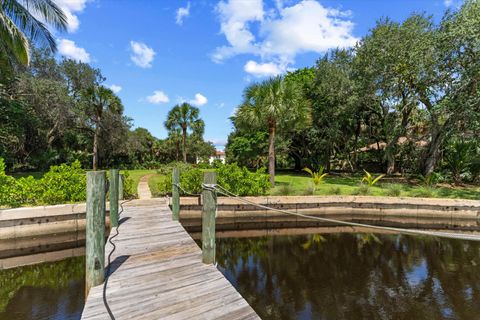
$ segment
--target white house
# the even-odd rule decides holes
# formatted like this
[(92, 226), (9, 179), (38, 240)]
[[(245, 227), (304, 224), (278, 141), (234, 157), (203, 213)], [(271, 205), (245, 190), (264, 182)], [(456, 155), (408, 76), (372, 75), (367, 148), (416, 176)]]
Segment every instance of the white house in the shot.
[(224, 165), (226, 160), (225, 156), (225, 152), (223, 151), (216, 150), (216, 154), (209, 157), (209, 164), (212, 164), (214, 160), (220, 160)]

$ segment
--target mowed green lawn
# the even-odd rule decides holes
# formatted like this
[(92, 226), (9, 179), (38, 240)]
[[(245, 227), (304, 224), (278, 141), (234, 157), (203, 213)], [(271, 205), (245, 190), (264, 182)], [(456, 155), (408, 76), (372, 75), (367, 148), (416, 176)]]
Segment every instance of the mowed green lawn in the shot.
[[(160, 187), (159, 189), (160, 184), (164, 182), (167, 177), (167, 176), (159, 174), (156, 174), (150, 178), (148, 182), (150, 190), (153, 196), (156, 197), (160, 195)], [(171, 177), (168, 177), (168, 179), (171, 179)]]
[(480, 188), (477, 186), (462, 187), (458, 186), (440, 185), (436, 187), (428, 187), (416, 184), (400, 183), (391, 183), (381, 180), (372, 187), (368, 188), (361, 184), (362, 176), (335, 176), (329, 175), (325, 177), (323, 182), (313, 188), (313, 183), (311, 177), (305, 174), (279, 173), (276, 176), (276, 187), (270, 190), (270, 194), (275, 195), (360, 195), (383, 196), (422, 197), (447, 198), (480, 199)]

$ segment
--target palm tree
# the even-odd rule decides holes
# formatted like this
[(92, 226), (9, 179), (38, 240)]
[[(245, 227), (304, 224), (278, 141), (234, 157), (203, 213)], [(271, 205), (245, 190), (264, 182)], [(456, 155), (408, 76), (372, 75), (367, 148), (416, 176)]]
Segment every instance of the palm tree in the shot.
[(180, 143), (181, 145), (182, 136), (181, 129), (177, 129), (179, 128), (172, 130), (171, 129), (168, 135), (168, 139), (174, 144), (175, 148), (175, 161), (179, 161)]
[(285, 81), (282, 77), (278, 76), (250, 86), (245, 89), (244, 96), (244, 102), (239, 108), (234, 118), (236, 122), (242, 126), (247, 127), (255, 126), (260, 127), (267, 127), (269, 136), (268, 151), (268, 168), (271, 185), (275, 186), (275, 142), (277, 131), (280, 128), (285, 131), (303, 126), (307, 123), (310, 115), (308, 105), (302, 98), (301, 91), (294, 83)]
[(168, 112), (167, 119), (165, 122), (165, 128), (170, 131), (173, 131), (178, 129), (182, 130), (182, 142), (183, 162), (187, 162), (187, 134), (189, 129), (195, 134), (203, 135), (205, 124), (201, 118), (200, 120), (200, 109), (191, 105), (185, 102), (180, 105), (175, 106)]
[(195, 134), (203, 135), (204, 126), (204, 122), (199, 117), (200, 112), (198, 108), (191, 105), (187, 103), (182, 103), (181, 105), (177, 105), (172, 108), (167, 115), (167, 119), (164, 124), (167, 130), (174, 131), (180, 129), (182, 132), (182, 143), (183, 161), (187, 162), (186, 142), (188, 130), (190, 130)]
[(110, 111), (119, 114), (122, 112), (123, 106), (119, 98), (110, 89), (103, 86), (92, 86), (85, 91), (85, 97), (86, 97), (89, 109), (89, 114), (91, 114), (91, 119), (94, 125), (93, 155), (93, 170), (97, 170), (98, 166), (98, 142), (100, 134), (102, 121), (104, 112)]
[(60, 31), (66, 30), (67, 24), (67, 19), (65, 14), (55, 2), (51, 0), (2, 0), (0, 3), (0, 48), (2, 52), (6, 52), (8, 57), (24, 65), (28, 65), (30, 60), (29, 50), (30, 46), (30, 41), (39, 43), (41, 45), (47, 45), (54, 53), (56, 50), (56, 43), (54, 38), (48, 29), (46, 24), (50, 25)]

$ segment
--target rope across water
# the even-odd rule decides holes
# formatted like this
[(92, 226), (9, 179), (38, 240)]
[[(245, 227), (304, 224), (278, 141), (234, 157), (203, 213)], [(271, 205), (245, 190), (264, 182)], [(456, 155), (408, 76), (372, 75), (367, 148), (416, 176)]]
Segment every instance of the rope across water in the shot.
[(215, 188), (217, 192), (231, 198), (237, 199), (245, 203), (264, 209), (277, 212), (300, 217), (319, 221), (339, 224), (354, 227), (360, 227), (379, 230), (383, 230), (412, 235), (436, 236), (438, 237), (465, 240), (480, 241), (480, 235), (474, 234), (468, 234), (448, 232), (431, 231), (414, 229), (409, 229), (392, 227), (380, 226), (346, 221), (321, 217), (308, 215), (290, 211), (270, 207), (251, 201), (233, 193), (220, 185), (216, 184)]

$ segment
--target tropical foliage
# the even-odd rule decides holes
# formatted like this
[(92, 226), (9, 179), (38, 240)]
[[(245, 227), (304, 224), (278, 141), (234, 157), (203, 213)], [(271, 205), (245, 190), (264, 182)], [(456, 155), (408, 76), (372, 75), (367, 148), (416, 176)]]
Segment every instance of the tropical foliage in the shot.
[(310, 168), (306, 167), (302, 170), (310, 174), (312, 178), (312, 180), (315, 186), (318, 186), (328, 174), (329, 173), (324, 173), (324, 166), (321, 166), (318, 171), (312, 171)]
[(55, 28), (60, 31), (66, 30), (67, 24), (67, 18), (65, 14), (54, 1), (44, 0), (25, 0), (21, 1), (13, 0), (5, 0), (0, 3), (0, 46), (1, 50), (0, 59), (7, 63), (11, 68), (13, 63), (19, 63), (23, 65), (28, 65), (30, 61), (30, 55), (31, 43), (47, 46), (47, 47), (56, 52), (56, 43), (54, 38), (48, 29), (45, 23)]
[(170, 135), (177, 135), (181, 134), (182, 144), (182, 149), (183, 161), (187, 163), (187, 139), (188, 131), (192, 131), (192, 137), (197, 138), (203, 136), (204, 128), (204, 122), (199, 117), (200, 110), (197, 108), (185, 102), (180, 105), (174, 106), (169, 112), (167, 116), (167, 120), (165, 122), (165, 126), (170, 133)]
[[(4, 160), (0, 157), (0, 207), (15, 207), (23, 205), (38, 205), (83, 202), (86, 198), (86, 174), (79, 161), (76, 161), (69, 165), (65, 164), (54, 166), (40, 178), (36, 179), (32, 176), (16, 178), (5, 174), (5, 165)], [(127, 173), (124, 173), (124, 198), (130, 198), (134, 196), (134, 187), (132, 182)]]
[(230, 135), (227, 147), (228, 161), (238, 161), (251, 167), (265, 165), (267, 156), (270, 176), (276, 163), (281, 168), (294, 168), (299, 171), (304, 167), (317, 168), (323, 165), (327, 171), (336, 170), (355, 172), (362, 169), (389, 174), (399, 173), (424, 176), (437, 171), (457, 182), (478, 180), (480, 149), (480, 81), (480, 5), (478, 1), (467, 0), (459, 9), (448, 11), (439, 22), (426, 14), (413, 14), (405, 21), (397, 22), (387, 18), (381, 19), (353, 48), (332, 50), (319, 59), (314, 67), (289, 72), (285, 76), (250, 85), (245, 89), (244, 100), (233, 117), (234, 132)]
[[(217, 173), (217, 183), (229, 191), (241, 196), (252, 196), (265, 195), (270, 188), (269, 180), (263, 168), (253, 172), (244, 167), (240, 167), (236, 164), (229, 164), (225, 165), (220, 165), (215, 170)], [(204, 171), (197, 168), (185, 167), (181, 171), (180, 178), (181, 194), (186, 196), (193, 195), (199, 195), (202, 191), (202, 187)], [(172, 186), (171, 180), (168, 175), (167, 178), (160, 181), (158, 186), (154, 188), (158, 195), (162, 195), (171, 194)]]
[(361, 181), (362, 183), (365, 182), (369, 187), (373, 187), (377, 182), (385, 176), (385, 175), (382, 174), (375, 177), (371, 174), (368, 171), (364, 170), (365, 174)]

